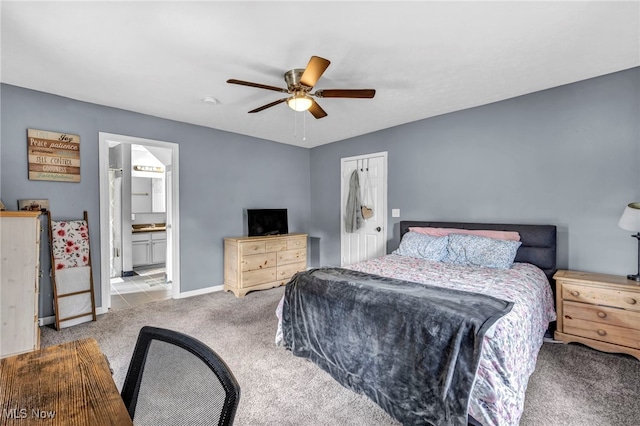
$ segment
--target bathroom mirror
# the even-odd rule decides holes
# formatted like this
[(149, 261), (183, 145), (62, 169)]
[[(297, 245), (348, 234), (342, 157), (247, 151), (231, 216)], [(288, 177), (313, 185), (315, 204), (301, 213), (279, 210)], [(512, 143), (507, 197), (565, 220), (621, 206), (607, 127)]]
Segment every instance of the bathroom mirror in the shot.
[(131, 183), (131, 203), (132, 213), (162, 213), (166, 212), (165, 185), (165, 181), (164, 177), (159, 178), (137, 177), (133, 176)]

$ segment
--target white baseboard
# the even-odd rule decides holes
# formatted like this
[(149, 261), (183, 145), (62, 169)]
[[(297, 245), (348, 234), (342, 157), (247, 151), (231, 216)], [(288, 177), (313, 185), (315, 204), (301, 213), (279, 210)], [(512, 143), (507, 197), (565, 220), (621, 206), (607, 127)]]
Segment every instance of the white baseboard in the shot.
[(55, 324), (55, 316), (50, 316), (48, 317), (42, 317), (38, 319), (38, 322), (39, 326), (49, 325), (51, 324)]
[(214, 286), (206, 288), (180, 293), (179, 297), (177, 298), (184, 298), (201, 295), (215, 292), (220, 291), (222, 291), (224, 286), (222, 285), (218, 285), (220, 286)]

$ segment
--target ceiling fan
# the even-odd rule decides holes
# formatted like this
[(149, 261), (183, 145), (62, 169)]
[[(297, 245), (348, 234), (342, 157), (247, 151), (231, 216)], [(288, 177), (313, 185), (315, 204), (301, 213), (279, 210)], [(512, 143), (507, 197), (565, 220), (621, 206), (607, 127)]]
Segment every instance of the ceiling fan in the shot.
[(284, 75), (284, 79), (287, 85), (286, 89), (273, 86), (233, 79), (227, 80), (227, 83), (236, 84), (280, 92), (290, 94), (290, 97), (280, 99), (252, 110), (248, 113), (256, 113), (279, 104), (286, 102), (289, 107), (296, 111), (309, 111), (317, 120), (328, 115), (312, 97), (321, 98), (373, 98), (375, 95), (375, 89), (321, 89), (311, 93), (311, 91), (331, 62), (326, 59), (316, 56), (312, 56), (305, 69), (294, 69), (287, 71)]

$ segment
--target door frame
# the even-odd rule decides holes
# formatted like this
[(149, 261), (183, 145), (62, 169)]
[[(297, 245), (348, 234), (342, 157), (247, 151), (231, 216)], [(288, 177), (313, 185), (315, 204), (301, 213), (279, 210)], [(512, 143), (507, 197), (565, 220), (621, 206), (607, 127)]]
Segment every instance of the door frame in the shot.
[(167, 231), (172, 233), (170, 253), (170, 257), (166, 262), (171, 262), (172, 278), (172, 295), (174, 299), (180, 298), (181, 291), (180, 278), (180, 262), (179, 235), (180, 231), (179, 220), (179, 145), (175, 143), (109, 133), (99, 132), (99, 179), (100, 201), (100, 231), (101, 239), (100, 246), (101, 254), (100, 258), (101, 272), (101, 306), (97, 308), (96, 314), (106, 313), (110, 307), (110, 271), (109, 224), (109, 142), (113, 142), (151, 146), (164, 148), (172, 150), (172, 186), (166, 190), (171, 191), (171, 203), (167, 205), (167, 209), (171, 209), (172, 224)]
[(385, 253), (388, 240), (388, 220), (387, 216), (388, 190), (388, 151), (384, 151), (354, 156), (341, 158), (340, 173), (340, 183), (341, 187), (340, 200), (341, 205), (340, 208), (341, 215), (340, 216), (340, 263), (342, 267), (345, 253), (343, 251), (344, 243), (344, 239), (347, 235), (345, 231), (345, 225), (342, 212), (344, 212), (344, 204), (346, 200), (345, 187), (345, 177), (344, 175), (345, 163), (379, 156), (383, 157), (383, 167), (384, 171), (383, 188), (382, 207), (381, 207), (383, 227), (382, 234), (382, 239), (385, 245)]

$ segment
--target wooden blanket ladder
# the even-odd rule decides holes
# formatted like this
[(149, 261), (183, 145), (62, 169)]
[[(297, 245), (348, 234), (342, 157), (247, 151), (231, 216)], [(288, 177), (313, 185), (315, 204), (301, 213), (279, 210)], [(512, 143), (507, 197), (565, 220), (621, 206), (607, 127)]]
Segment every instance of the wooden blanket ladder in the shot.
[(50, 252), (51, 256), (52, 280), (54, 296), (55, 325), (57, 330), (89, 321), (96, 321), (94, 289), (92, 276), (89, 235), (88, 213), (84, 210), (84, 220), (70, 220), (52, 221), (50, 212), (48, 213)]

